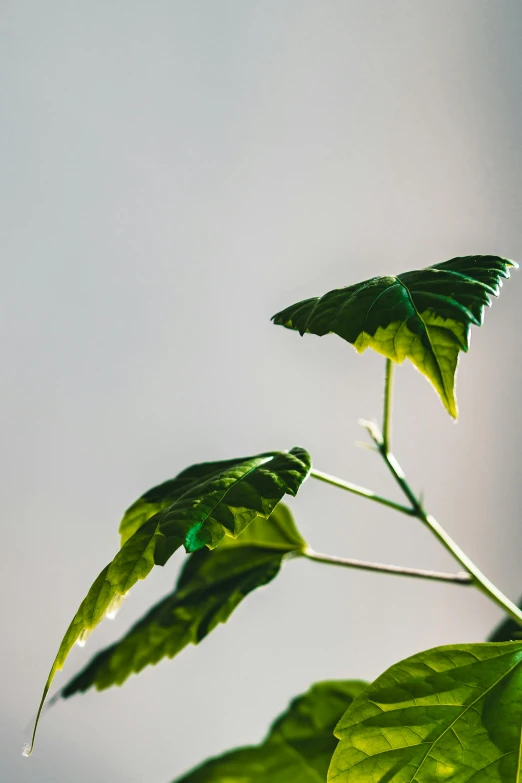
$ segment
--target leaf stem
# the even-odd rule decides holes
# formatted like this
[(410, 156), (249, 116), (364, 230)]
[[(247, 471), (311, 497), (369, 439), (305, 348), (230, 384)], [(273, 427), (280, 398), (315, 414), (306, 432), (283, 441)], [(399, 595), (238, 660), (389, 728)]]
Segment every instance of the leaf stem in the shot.
[(410, 516), (414, 515), (413, 509), (380, 496), (372, 491), (343, 480), (331, 475), (318, 470), (312, 469), (310, 473), (311, 477), (337, 487), (387, 506)]
[(310, 549), (306, 549), (302, 554), (306, 558), (313, 561), (328, 564), (382, 573), (389, 573), (397, 575), (447, 582), (464, 585), (473, 585), (473, 579), (468, 573), (464, 572), (453, 574), (428, 570), (389, 565), (348, 558), (344, 558), (322, 554)]
[(383, 442), (387, 451), (390, 449), (391, 425), (392, 394), (393, 380), (393, 363), (391, 359), (386, 358), (385, 375), (384, 401), (383, 418)]
[(503, 609), (517, 624), (522, 626), (522, 611), (491, 582), (457, 544), (431, 514), (426, 512), (421, 502), (417, 497), (407, 482), (404, 472), (393, 454), (386, 448), (383, 436), (372, 422), (361, 421), (361, 424), (367, 429), (379, 452), (401, 489), (412, 505), (411, 513), (424, 523), (446, 549), (470, 574), (476, 587), (484, 593), (495, 603)]

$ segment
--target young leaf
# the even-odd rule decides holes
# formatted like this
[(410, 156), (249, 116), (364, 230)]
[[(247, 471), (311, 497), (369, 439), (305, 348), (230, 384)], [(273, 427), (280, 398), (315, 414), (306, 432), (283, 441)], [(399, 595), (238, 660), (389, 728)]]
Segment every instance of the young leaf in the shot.
[(365, 687), (365, 683), (354, 681), (328, 681), (315, 684), (308, 692), (292, 701), (288, 709), (273, 724), (265, 740), (258, 746), (236, 749), (216, 758), (211, 759), (176, 781), (176, 783), (319, 783), (325, 780), (329, 762), (335, 746), (334, 728), (340, 717), (353, 700)]
[[(521, 626), (508, 616), (492, 633), (489, 637), (488, 641), (493, 642), (503, 642), (517, 640), (522, 640), (522, 630)], [(522, 598), (518, 603), (519, 608), (522, 608)]]
[(494, 783), (518, 783), (522, 766), (522, 642), (502, 644), (475, 644), (441, 647), (420, 653), (393, 666), (381, 676), (354, 701), (336, 727), (335, 734), (340, 740), (329, 770), (328, 780), (338, 783), (354, 783), (371, 780), (375, 783), (387, 781), (425, 783), (449, 780), (457, 782), (472, 780)]
[(518, 266), (513, 261), (495, 256), (470, 256), (455, 258), (424, 269), (386, 277), (375, 277), (358, 284), (332, 291), (319, 298), (311, 298), (291, 306), (273, 316), (274, 323), (299, 331), (301, 335), (311, 333), (321, 336), (333, 332), (353, 345), (361, 353), (369, 346), (398, 364), (407, 358), (430, 380), (450, 415), (456, 419), (458, 413), (455, 395), (455, 375), (460, 351), (468, 351), (471, 325), (482, 325), (484, 306), (490, 306), (490, 295), (498, 295), (503, 278), (509, 278), (509, 268)]
[(235, 539), (258, 515), (267, 519), (285, 494), (295, 495), (311, 469), (310, 457), (304, 449), (295, 448), (288, 452), (272, 452), (253, 457), (197, 466), (193, 470), (197, 477), (191, 480), (183, 493), (179, 492), (168, 506), (145, 521), (125, 542), (115, 557), (103, 570), (93, 584), (72, 621), (62, 641), (45, 685), (35, 723), (30, 751), (31, 753), (41, 710), (55, 673), (62, 669), (68, 654), (76, 641), (82, 643), (99, 622), (120, 603), (123, 597), (138, 580), (145, 578), (155, 565), (164, 565), (176, 550), (183, 545), (187, 552), (194, 552), (206, 546), (211, 550), (222, 542), (226, 535)]
[(280, 503), (267, 521), (259, 516), (237, 539), (226, 538), (216, 550), (203, 549), (191, 555), (185, 565), (174, 591), (157, 604), (119, 641), (98, 653), (87, 666), (66, 685), (59, 695), (65, 698), (94, 686), (99, 690), (122, 684), (130, 674), (139, 672), (148, 665), (155, 664), (165, 657), (173, 658), (189, 643), (197, 644), (220, 623), (224, 623), (246, 595), (253, 590), (270, 582), (277, 574), (286, 555), (304, 550), (306, 544), (297, 530), (289, 509)]

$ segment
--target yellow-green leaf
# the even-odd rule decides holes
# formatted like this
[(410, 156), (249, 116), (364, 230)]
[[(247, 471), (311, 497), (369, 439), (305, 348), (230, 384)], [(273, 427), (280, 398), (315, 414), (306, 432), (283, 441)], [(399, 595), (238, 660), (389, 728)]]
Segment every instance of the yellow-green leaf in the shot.
[(421, 270), (385, 277), (375, 277), (358, 284), (328, 292), (325, 296), (308, 299), (287, 308), (272, 317), (275, 323), (300, 332), (321, 335), (335, 333), (353, 345), (360, 353), (370, 347), (400, 365), (406, 358), (430, 380), (450, 415), (456, 419), (458, 413), (455, 395), (455, 375), (460, 351), (468, 351), (471, 325), (482, 325), (484, 306), (490, 305), (490, 295), (498, 295), (503, 278), (509, 277), (509, 268), (518, 266), (514, 261), (495, 256), (466, 256), (452, 259)]
[(522, 642), (500, 644), (488, 643), (440, 647), (417, 654), (391, 667), (355, 699), (336, 727), (335, 734), (340, 740), (329, 769), (328, 782), (333, 783), (443, 783), (519, 783), (522, 766)]

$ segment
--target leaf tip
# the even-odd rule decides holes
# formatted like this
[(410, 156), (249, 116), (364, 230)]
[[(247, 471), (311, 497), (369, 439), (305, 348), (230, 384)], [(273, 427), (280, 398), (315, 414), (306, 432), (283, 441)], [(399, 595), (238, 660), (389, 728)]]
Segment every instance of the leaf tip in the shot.
[(88, 628), (84, 628), (78, 636), (76, 640), (76, 644), (82, 649), (85, 645), (92, 631), (92, 629)]
[(449, 396), (440, 394), (444, 407), (452, 419), (456, 422), (458, 422), (459, 412), (456, 400), (454, 395)]
[(114, 620), (116, 617), (126, 597), (126, 594), (120, 594), (116, 593), (111, 600), (107, 608), (105, 613), (105, 617), (110, 620)]

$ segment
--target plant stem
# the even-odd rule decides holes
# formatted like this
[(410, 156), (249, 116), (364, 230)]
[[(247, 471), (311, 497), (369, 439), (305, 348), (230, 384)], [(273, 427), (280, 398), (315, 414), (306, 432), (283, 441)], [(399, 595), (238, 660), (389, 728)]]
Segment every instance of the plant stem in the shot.
[(393, 454), (386, 447), (383, 436), (376, 425), (372, 422), (360, 420), (360, 424), (365, 427), (376, 446), (379, 453), (384, 460), (401, 489), (411, 504), (415, 516), (419, 516), (422, 511), (422, 506), (415, 494), (412, 490), (407, 482), (404, 472)]
[(392, 391), (393, 381), (393, 362), (388, 358), (386, 359), (385, 378), (384, 400), (383, 419), (383, 443), (388, 452), (390, 448), (391, 426)]
[(342, 489), (349, 492), (359, 495), (379, 503), (411, 516), (414, 515), (413, 509), (380, 496), (370, 490), (361, 487), (320, 471), (312, 469), (310, 475), (311, 477)]
[(412, 505), (412, 514), (424, 523), (446, 549), (470, 574), (476, 587), (484, 593), (499, 606), (514, 620), (522, 627), (522, 611), (493, 584), (453, 540), (432, 515), (426, 512), (421, 503), (407, 482), (404, 472), (395, 457), (386, 448), (384, 438), (375, 425), (369, 422), (362, 422), (376, 445), (380, 454), (400, 487)]
[(476, 587), (485, 594), (506, 612), (510, 615), (512, 619), (522, 626), (522, 611), (493, 584), (480, 570), (474, 563), (452, 539), (432, 515), (424, 513), (422, 520), (442, 544), (454, 557), (471, 575)]
[(452, 574), (441, 572), (382, 564), (354, 559), (342, 558), (318, 553), (310, 549), (306, 549), (301, 555), (312, 561), (351, 568), (383, 573), (388, 573), (405, 576), (447, 582), (464, 585), (473, 585), (473, 579), (467, 572)]

